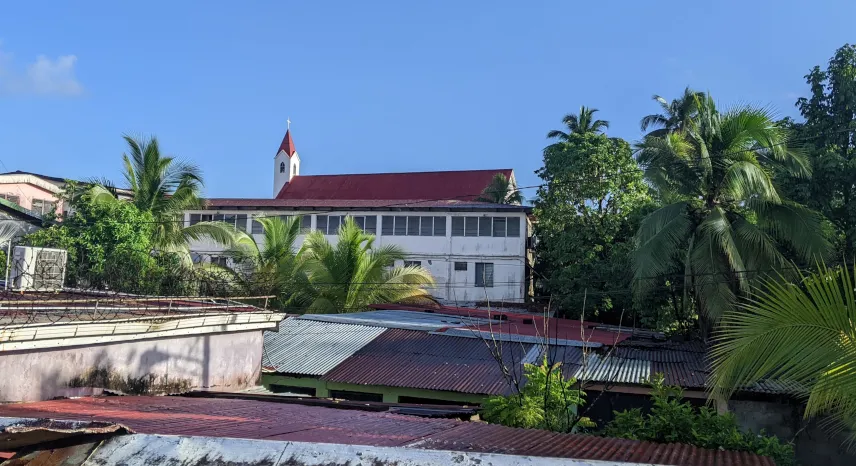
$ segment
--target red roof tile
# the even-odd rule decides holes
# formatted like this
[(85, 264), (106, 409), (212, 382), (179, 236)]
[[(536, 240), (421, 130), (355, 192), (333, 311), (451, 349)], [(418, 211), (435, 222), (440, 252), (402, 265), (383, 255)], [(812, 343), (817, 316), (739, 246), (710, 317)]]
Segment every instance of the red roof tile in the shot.
[(415, 448), (504, 453), (535, 456), (695, 466), (716, 465), (753, 466), (775, 466), (770, 458), (749, 453), (707, 450), (686, 445), (658, 444), (628, 440), (556, 433), (532, 429), (517, 429), (487, 424), (435, 418), (420, 418), (394, 414), (335, 409), (294, 404), (230, 399), (169, 397), (128, 397), (82, 398), (0, 406), (0, 416), (78, 420), (97, 420), (121, 423), (142, 434), (185, 435), (383, 446), (406, 446)]
[[(496, 395), (510, 392), (511, 386), (504, 377), (497, 362), (492, 357), (485, 343), (480, 339), (442, 336), (420, 331), (392, 329), (386, 331), (322, 377), (323, 380), (344, 383), (388, 386), (478, 394)], [(522, 344), (518, 345), (505, 345), (503, 359), (510, 368), (515, 371), (518, 379), (522, 377), (520, 362), (524, 355), (533, 345)]]
[(445, 199), (471, 201), (478, 197), (497, 173), (501, 173), (510, 179), (513, 173), (511, 169), (447, 171), (396, 173), (357, 174), (297, 176), (284, 186), (276, 197), (277, 199), (352, 200), (424, 200)]
[(296, 151), (294, 148), (295, 146), (290, 133), (290, 129), (288, 129), (285, 135), (277, 152), (277, 156), (280, 151), (284, 151), (290, 158)]

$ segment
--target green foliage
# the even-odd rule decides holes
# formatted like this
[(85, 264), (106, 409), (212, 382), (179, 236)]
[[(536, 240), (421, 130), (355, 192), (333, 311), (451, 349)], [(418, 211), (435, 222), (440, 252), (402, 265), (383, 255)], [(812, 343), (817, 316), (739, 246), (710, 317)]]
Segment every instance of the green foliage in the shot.
[(144, 283), (145, 274), (157, 265), (151, 255), (151, 243), (153, 224), (151, 214), (139, 211), (132, 203), (103, 203), (94, 201), (88, 192), (70, 200), (75, 213), (63, 221), (25, 236), (22, 241), (28, 245), (66, 249), (68, 253), (66, 284), (72, 286), (103, 287), (108, 286), (115, 289), (128, 289), (129, 282)]
[(562, 121), (568, 130), (568, 133), (561, 130), (552, 130), (547, 135), (547, 139), (557, 139), (561, 142), (568, 141), (572, 134), (584, 135), (585, 134), (596, 134), (601, 132), (609, 127), (609, 122), (604, 120), (595, 120), (594, 115), (598, 109), (581, 106), (579, 114), (567, 114)]
[(497, 173), (492, 179), (490, 184), (484, 189), (479, 197), (475, 199), (476, 201), (493, 203), (498, 204), (521, 204), (524, 199), (520, 191), (514, 188), (508, 178), (503, 173)]
[(856, 318), (856, 274), (851, 274), (847, 267), (828, 268), (822, 265), (819, 271), (800, 277), (800, 285), (770, 281), (756, 289), (751, 299), (741, 306), (739, 312), (731, 312), (724, 317), (717, 344), (712, 352), (714, 373), (712, 383), (715, 396), (724, 400), (738, 388), (769, 378), (789, 382), (796, 394), (807, 398), (805, 417), (827, 416), (837, 424), (835, 430), (847, 429), (851, 446), (856, 439)]
[(623, 311), (629, 318), (632, 305), (631, 296), (627, 293), (631, 280), (629, 255), (634, 247), (633, 236), (639, 221), (651, 202), (647, 187), (632, 155), (629, 144), (623, 140), (589, 132), (585, 134), (570, 133), (566, 141), (549, 146), (544, 150), (544, 166), (536, 172), (546, 185), (539, 189), (534, 205), (538, 243), (537, 263), (545, 280), (541, 283), (560, 309), (571, 317), (579, 318), (584, 294), (586, 294), (586, 315), (615, 321)]
[(851, 261), (856, 253), (856, 185), (853, 181), (856, 177), (856, 139), (852, 136), (856, 127), (856, 45), (845, 44), (834, 53), (825, 70), (816, 65), (805, 77), (810, 90), (809, 96), (798, 99), (796, 104), (806, 122), (797, 124), (787, 119), (784, 123), (792, 129), (812, 164), (814, 182), (808, 183), (785, 172), (777, 174), (777, 180), (783, 191), (797, 201), (821, 212), (831, 221), (842, 240), (842, 255)]
[(5, 275), (7, 264), (7, 255), (6, 250), (0, 249), (0, 277), (3, 277), (5, 280)]
[(583, 428), (590, 428), (595, 426), (591, 419), (578, 417), (578, 407), (584, 404), (585, 393), (580, 389), (574, 387), (577, 381), (573, 378), (565, 378), (562, 373), (561, 363), (549, 364), (545, 357), (540, 365), (524, 364), (524, 372), (526, 382), (518, 393), (507, 396), (492, 396), (483, 404), (482, 417), (487, 422), (513, 427), (546, 429), (557, 432), (575, 432)]
[(295, 252), (295, 245), (301, 222), (298, 216), (285, 221), (278, 218), (260, 219), (265, 231), (265, 246), (263, 250), (248, 234), (240, 239), (231, 252), (242, 269), (235, 273), (241, 283), (254, 287), (255, 292), (270, 293), (279, 296), (276, 304), (282, 307), (295, 307), (307, 313), (339, 313), (366, 310), (372, 304), (430, 300), (430, 295), (426, 289), (435, 285), (429, 272), (420, 266), (395, 267), (395, 262), (405, 260), (405, 252), (396, 246), (374, 247), (375, 236), (364, 232), (349, 216), (340, 227), (335, 245), (331, 244), (322, 232), (315, 231), (307, 235), (301, 248)]
[(683, 391), (678, 387), (664, 385), (663, 374), (655, 374), (651, 381), (653, 406), (648, 414), (643, 414), (642, 410), (638, 408), (615, 413), (615, 417), (601, 432), (604, 436), (665, 443), (678, 443), (694, 445), (702, 448), (752, 452), (773, 458), (778, 465), (795, 465), (793, 446), (788, 443), (782, 443), (774, 436), (766, 436), (763, 431), (759, 434), (741, 431), (732, 413), (719, 415), (714, 409), (707, 407), (695, 408), (688, 403), (682, 401)]
[(678, 128), (659, 136), (650, 134), (638, 146), (638, 159), (645, 171), (645, 177), (656, 190), (659, 198), (669, 202), (647, 216), (642, 222), (636, 234), (638, 245), (633, 257), (634, 289), (637, 299), (646, 299), (668, 279), (681, 279), (687, 296), (683, 301), (685, 307), (695, 306), (709, 329), (747, 293), (751, 282), (767, 274), (785, 270), (791, 267), (783, 252), (786, 248), (805, 261), (817, 260), (828, 253), (830, 245), (824, 233), (822, 217), (809, 209), (785, 199), (780, 195), (771, 177), (771, 167), (775, 166), (796, 176), (808, 177), (809, 167), (803, 155), (789, 146), (789, 133), (775, 123), (768, 109), (743, 106), (720, 112), (710, 97), (690, 93), (687, 97), (695, 100), (691, 116)]

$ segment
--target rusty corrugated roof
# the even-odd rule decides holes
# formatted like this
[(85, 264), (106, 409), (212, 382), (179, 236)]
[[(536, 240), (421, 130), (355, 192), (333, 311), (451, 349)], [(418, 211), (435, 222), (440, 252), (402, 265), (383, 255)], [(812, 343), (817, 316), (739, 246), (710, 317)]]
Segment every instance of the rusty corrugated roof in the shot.
[[(323, 380), (345, 383), (368, 385), (377, 385), (493, 395), (507, 393), (511, 388), (484, 341), (477, 339), (444, 336), (409, 330), (389, 329), (324, 376)], [(521, 371), (521, 361), (532, 346), (528, 344), (507, 344), (503, 345), (503, 357), (508, 367), (516, 371), (519, 379)]]
[(202, 435), (210, 437), (223, 437), (383, 446), (405, 446), (413, 448), (516, 454), (520, 455), (612, 461), (629, 461), (667, 465), (706, 466), (775, 466), (770, 458), (748, 453), (707, 450), (685, 445), (663, 444), (549, 432), (535, 429), (515, 429), (502, 426), (445, 419), (429, 419), (393, 414), (327, 408), (281, 403), (228, 399), (204, 399), (177, 397), (117, 397), (95, 398), (89, 397), (0, 406), (0, 416), (106, 421), (126, 425), (140, 433), (168, 435)]

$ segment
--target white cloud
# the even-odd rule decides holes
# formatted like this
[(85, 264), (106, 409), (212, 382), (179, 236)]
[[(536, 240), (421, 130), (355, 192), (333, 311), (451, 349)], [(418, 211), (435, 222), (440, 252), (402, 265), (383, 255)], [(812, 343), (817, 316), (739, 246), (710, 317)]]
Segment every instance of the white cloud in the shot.
[(47, 95), (70, 96), (80, 95), (83, 91), (83, 87), (76, 78), (74, 69), (77, 59), (76, 55), (64, 55), (53, 60), (43, 55), (38, 56), (34, 62), (30, 63), (22, 70), (15, 68), (12, 54), (6, 53), (0, 48), (0, 93), (18, 95)]

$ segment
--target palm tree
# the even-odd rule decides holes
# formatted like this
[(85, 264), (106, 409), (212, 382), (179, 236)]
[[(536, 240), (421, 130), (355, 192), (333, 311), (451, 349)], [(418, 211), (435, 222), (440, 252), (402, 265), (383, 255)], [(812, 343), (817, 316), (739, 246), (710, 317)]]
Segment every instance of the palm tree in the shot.
[(303, 268), (302, 251), (296, 250), (295, 245), (300, 232), (301, 217), (291, 217), (285, 220), (278, 217), (267, 217), (255, 219), (263, 226), (264, 240), (264, 247), (260, 246), (251, 235), (242, 232), (237, 235), (234, 246), (228, 251), (237, 266), (234, 275), (249, 294), (278, 295), (277, 302), (280, 306), (289, 306), (295, 288), (306, 286), (307, 282)]
[[(200, 170), (193, 165), (179, 160), (173, 157), (161, 155), (157, 139), (153, 137), (146, 140), (140, 140), (127, 136), (123, 136), (129, 147), (129, 154), (123, 154), (124, 176), (130, 190), (133, 194), (132, 202), (141, 212), (151, 212), (156, 222), (152, 240), (155, 247), (161, 251), (186, 253), (189, 249), (190, 241), (209, 238), (221, 244), (232, 245), (238, 230), (221, 222), (201, 222), (187, 227), (183, 226), (183, 211), (202, 208), (203, 204), (200, 194), (203, 183)], [(101, 183), (93, 191), (93, 199), (100, 201), (116, 200), (116, 188), (106, 183)]]
[(395, 267), (394, 262), (405, 258), (404, 252), (397, 246), (390, 245), (374, 247), (375, 236), (365, 232), (351, 218), (347, 218), (339, 230), (336, 244), (332, 245), (320, 231), (314, 231), (307, 236), (301, 255), (308, 278), (307, 285), (296, 290), (295, 302), (301, 303), (309, 313), (333, 313), (354, 312), (367, 309), (371, 304), (417, 301), (431, 299), (425, 288), (434, 286), (435, 282), (429, 272), (420, 266)]
[(741, 306), (739, 312), (729, 312), (723, 318), (718, 340), (711, 353), (713, 359), (712, 396), (724, 401), (736, 390), (764, 379), (774, 379), (784, 382), (797, 394), (806, 398), (805, 417), (832, 416), (827, 420), (836, 421), (835, 428), (848, 428), (851, 445), (856, 441), (856, 297), (854, 276), (846, 267), (832, 268), (821, 266), (818, 272), (800, 276), (800, 284), (769, 280), (756, 290), (751, 299)]
[(559, 139), (559, 141), (567, 141), (571, 134), (579, 134), (598, 133), (609, 127), (609, 122), (605, 120), (594, 120), (594, 113), (598, 112), (598, 109), (581, 106), (579, 114), (568, 114), (562, 119), (563, 123), (568, 129), (567, 133), (561, 130), (552, 130), (547, 134), (547, 138), (552, 139)]
[(634, 290), (637, 298), (643, 298), (652, 292), (665, 277), (683, 277), (685, 293), (696, 300), (704, 325), (713, 324), (727, 311), (732, 309), (738, 294), (747, 292), (750, 281), (765, 272), (788, 266), (780, 247), (789, 247), (801, 260), (810, 261), (823, 256), (829, 250), (829, 243), (821, 231), (821, 217), (811, 210), (781, 198), (771, 179), (768, 167), (773, 164), (785, 165), (791, 172), (809, 176), (808, 164), (804, 156), (787, 148), (787, 133), (775, 124), (768, 110), (744, 106), (721, 113), (707, 96), (699, 105), (697, 115), (688, 121), (684, 129), (667, 134), (663, 137), (651, 136), (638, 145), (638, 159), (650, 184), (666, 198), (679, 200), (654, 211), (642, 221), (636, 236), (638, 245), (634, 255)]
[(487, 202), (497, 204), (512, 204), (521, 205), (524, 199), (519, 189), (514, 188), (509, 179), (502, 173), (495, 174), (490, 183), (475, 200), (479, 202)]
[(684, 129), (693, 118), (697, 115), (700, 102), (705, 101), (705, 93), (695, 91), (687, 87), (682, 96), (669, 102), (664, 98), (658, 95), (651, 97), (661, 105), (663, 113), (647, 115), (641, 121), (641, 127), (642, 131), (646, 131), (650, 127), (658, 127), (647, 135), (652, 136), (661, 137), (671, 132)]

